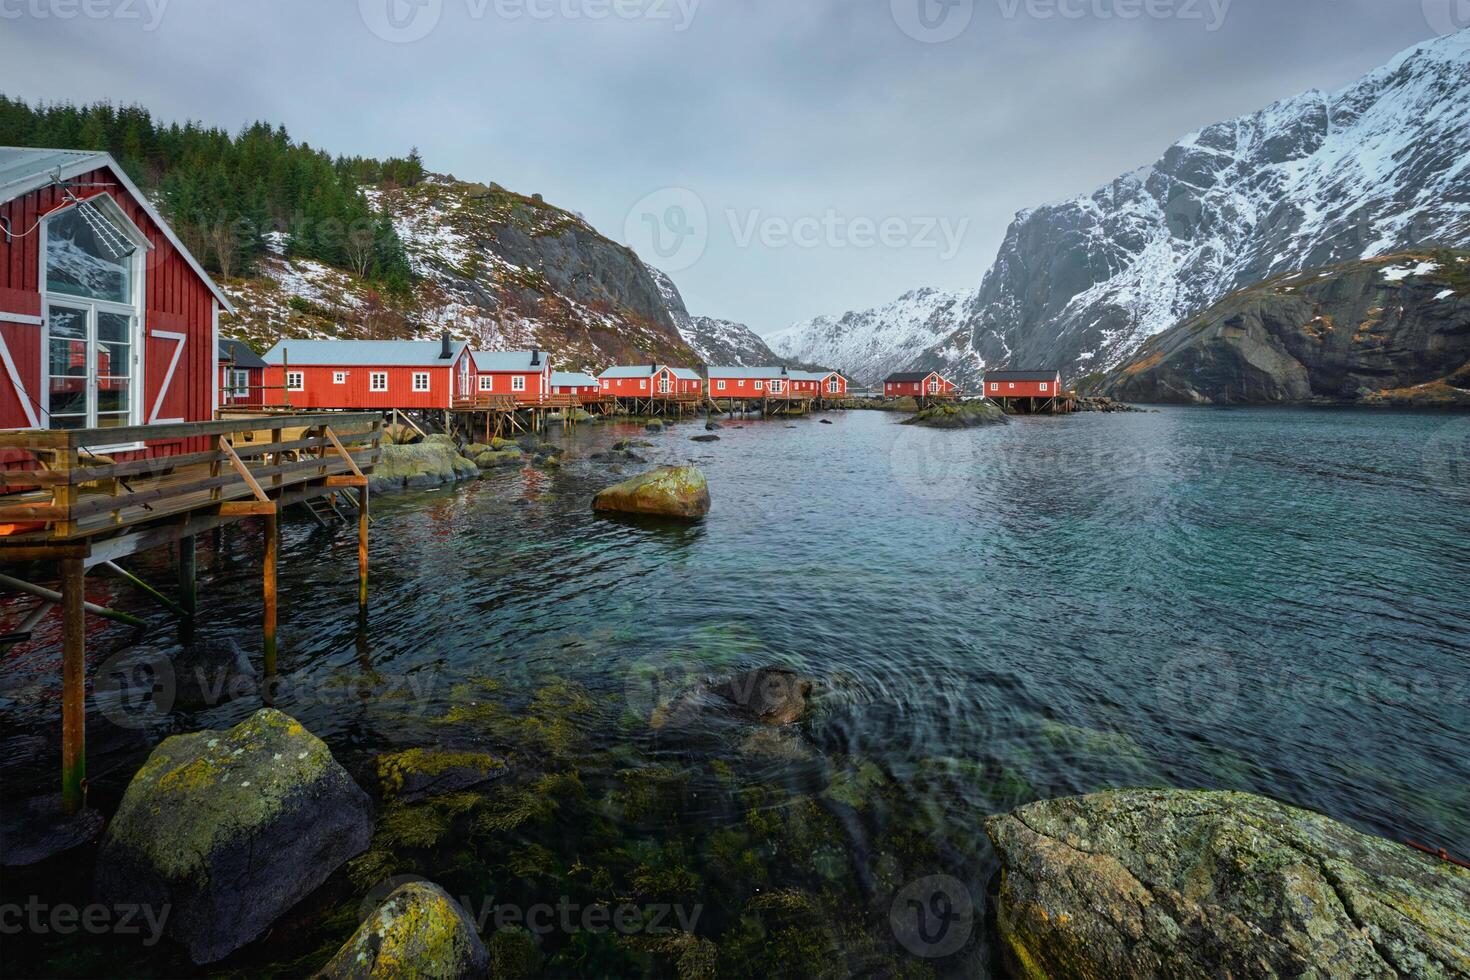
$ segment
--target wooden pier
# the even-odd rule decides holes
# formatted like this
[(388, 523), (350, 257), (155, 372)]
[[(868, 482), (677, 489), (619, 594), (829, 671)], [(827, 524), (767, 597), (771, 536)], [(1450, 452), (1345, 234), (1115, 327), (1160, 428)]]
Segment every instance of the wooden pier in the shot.
[[(85, 576), (100, 565), (119, 573), (187, 623), (196, 612), (194, 544), (197, 535), (252, 516), (265, 519), (265, 543), (262, 566), (264, 674), (275, 676), (278, 655), (276, 570), (280, 514), (285, 507), (323, 497), (347, 497), (358, 509), (358, 596), (360, 617), (366, 616), (368, 585), (369, 474), (378, 461), (383, 429), (382, 413), (276, 414), (212, 421), (104, 429), (0, 431), (0, 566), (39, 564), (60, 579), (59, 593), (6, 574), (1, 583), (40, 602), (4, 640), (12, 643), (25, 639), (54, 604), (61, 607), (63, 620), (62, 797), (67, 810), (80, 809), (85, 799), (85, 616), (100, 615), (141, 626), (136, 618), (85, 602)], [(115, 565), (122, 557), (178, 543), (179, 595), (175, 601)], [(188, 453), (113, 461), (91, 447), (182, 441)]]
[(454, 401), (451, 414), (458, 417), (471, 440), (483, 436), (483, 442), (527, 432), (540, 432), (546, 428), (551, 416), (559, 414), (563, 429), (570, 429), (576, 425), (575, 412), (584, 408), (584, 397), (576, 394), (546, 394), (535, 398), (511, 394), (478, 393)]

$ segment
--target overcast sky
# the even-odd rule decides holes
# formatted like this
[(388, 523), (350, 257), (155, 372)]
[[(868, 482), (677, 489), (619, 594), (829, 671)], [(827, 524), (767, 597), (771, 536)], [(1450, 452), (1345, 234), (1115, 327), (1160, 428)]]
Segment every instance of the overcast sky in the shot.
[(418, 145), (431, 169), (545, 195), (672, 272), (693, 312), (739, 320), (766, 334), (806, 317), (885, 303), (914, 287), (972, 288), (989, 265), (1014, 211), (1084, 192), (1145, 163), (1187, 132), (1313, 87), (1335, 89), (1465, 16), (1461, 0), (248, 0), (0, 0), (0, 91), (29, 99), (139, 101), (164, 120), (192, 118), (234, 129), (257, 118), (285, 124), (295, 137), (337, 153), (387, 156)]

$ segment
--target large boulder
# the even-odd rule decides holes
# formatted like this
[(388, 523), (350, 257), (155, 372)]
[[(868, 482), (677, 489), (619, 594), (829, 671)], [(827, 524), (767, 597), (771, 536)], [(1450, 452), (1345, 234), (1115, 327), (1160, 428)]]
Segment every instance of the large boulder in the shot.
[(593, 507), (595, 511), (658, 516), (692, 520), (703, 518), (710, 511), (711, 499), (706, 480), (702, 472), (695, 466), (662, 467), (601, 491), (594, 499)]
[(960, 429), (1007, 423), (1007, 418), (999, 406), (990, 401), (974, 401), (942, 403), (923, 410), (901, 424), (943, 429)]
[(481, 470), (475, 463), (461, 456), (456, 446), (447, 436), (432, 435), (428, 439), (413, 445), (384, 445), (381, 449), (381, 457), (370, 476), (371, 489), (374, 493), (389, 492), (413, 489), (429, 489), (477, 478)]
[(812, 689), (812, 684), (799, 676), (795, 671), (784, 668), (761, 668), (736, 675), (715, 685), (712, 692), (753, 719), (772, 726), (782, 726), (792, 724), (800, 720), (806, 709), (806, 699)]
[(104, 838), (97, 860), (96, 883), (99, 901), (110, 905), (129, 904), (171, 909), (166, 928), (198, 965), (215, 962), (263, 934), (273, 922), (370, 843), (373, 823), (369, 798), (337, 763), (326, 746), (290, 717), (266, 708), (229, 731), (206, 731), (168, 738), (157, 747), (133, 779)]
[(480, 454), (474, 460), (476, 466), (481, 470), (488, 470), (521, 465), (524, 460), (524, 453), (519, 447), (496, 451), (487, 451)]
[(1129, 790), (1033, 804), (987, 821), (987, 830), (1003, 866), (997, 922), (1013, 971), (1029, 977), (1218, 976), (1470, 976), (1470, 872), (1392, 841), (1369, 836), (1320, 815), (1247, 794), (1169, 790)]
[(410, 882), (397, 888), (366, 920), (317, 976), (329, 980), (372, 980), (415, 977), (455, 980), (487, 977), (490, 957), (467, 913), (442, 888), (429, 882)]

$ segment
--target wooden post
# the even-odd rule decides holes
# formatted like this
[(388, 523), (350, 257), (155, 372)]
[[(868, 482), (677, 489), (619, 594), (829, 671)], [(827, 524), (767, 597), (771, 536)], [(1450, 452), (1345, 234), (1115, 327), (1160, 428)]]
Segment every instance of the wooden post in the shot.
[(263, 621), (264, 643), (264, 672), (267, 679), (276, 677), (278, 648), (277, 633), (278, 618), (277, 563), (279, 543), (278, 515), (274, 513), (265, 515), (265, 541), (263, 571), (263, 592), (264, 604)]
[(69, 558), (61, 560), (63, 633), (62, 752), (62, 798), (64, 810), (73, 814), (85, 805), (86, 777), (85, 744), (85, 566), (82, 558)]
[(369, 489), (366, 483), (358, 488), (359, 510), (358, 534), (359, 588), (359, 617), (366, 617), (368, 605), (368, 584), (369, 568), (368, 549), (370, 517), (369, 512)]

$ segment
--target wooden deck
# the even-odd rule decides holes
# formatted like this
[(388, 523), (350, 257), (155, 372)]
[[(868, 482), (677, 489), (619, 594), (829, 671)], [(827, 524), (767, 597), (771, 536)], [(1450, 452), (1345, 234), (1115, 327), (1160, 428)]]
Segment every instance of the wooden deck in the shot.
[[(0, 563), (38, 563), (61, 580), (59, 592), (4, 574), (2, 585), (38, 600), (39, 606), (23, 616), (21, 632), (7, 635), (8, 642), (18, 642), (57, 604), (63, 619), (62, 682), (62, 800), (71, 811), (85, 804), (85, 619), (90, 613), (139, 625), (137, 618), (87, 603), (85, 577), (89, 569), (103, 564), (185, 621), (187, 633), (196, 611), (195, 542), (198, 533), (253, 516), (265, 520), (262, 565), (264, 674), (275, 677), (277, 654), (277, 562), (281, 508), (337, 493), (352, 500), (358, 512), (359, 622), (365, 623), (368, 593), (368, 475), (378, 460), (384, 422), (380, 413), (287, 414), (281, 413), (202, 422), (97, 430), (36, 430), (0, 433)], [(177, 544), (179, 590), (177, 602), (115, 564), (120, 558), (169, 544)], [(97, 453), (97, 447), (180, 440), (199, 449), (180, 455), (117, 461)]]

